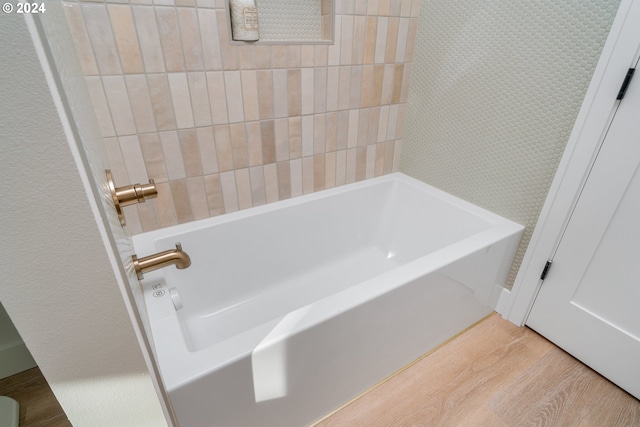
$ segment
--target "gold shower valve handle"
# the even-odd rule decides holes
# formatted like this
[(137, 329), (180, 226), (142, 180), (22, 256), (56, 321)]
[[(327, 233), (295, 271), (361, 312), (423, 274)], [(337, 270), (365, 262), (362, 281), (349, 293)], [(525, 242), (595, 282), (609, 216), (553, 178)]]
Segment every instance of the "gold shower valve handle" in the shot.
[(115, 192), (121, 206), (127, 206), (132, 204), (141, 203), (148, 199), (157, 197), (157, 192), (154, 181), (150, 179), (148, 184), (137, 184), (116, 188)]
[(148, 184), (136, 184), (115, 188), (110, 170), (106, 170), (107, 181), (111, 192), (112, 197), (121, 225), (127, 225), (121, 207), (137, 203), (143, 203), (148, 199), (157, 197), (157, 191), (154, 180), (150, 179)]

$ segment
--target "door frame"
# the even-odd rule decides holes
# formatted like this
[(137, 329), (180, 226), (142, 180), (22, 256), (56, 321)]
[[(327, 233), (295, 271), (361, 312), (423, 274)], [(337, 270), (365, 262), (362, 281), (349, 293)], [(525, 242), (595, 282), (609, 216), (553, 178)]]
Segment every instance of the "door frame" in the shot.
[(640, 51), (640, 1), (622, 0), (583, 102), (532, 236), (511, 292), (504, 292), (499, 302), (497, 311), (506, 319), (519, 326), (524, 325), (542, 283), (540, 276), (547, 262), (555, 252), (607, 132), (620, 101), (616, 100), (617, 94), (629, 68), (636, 62)]

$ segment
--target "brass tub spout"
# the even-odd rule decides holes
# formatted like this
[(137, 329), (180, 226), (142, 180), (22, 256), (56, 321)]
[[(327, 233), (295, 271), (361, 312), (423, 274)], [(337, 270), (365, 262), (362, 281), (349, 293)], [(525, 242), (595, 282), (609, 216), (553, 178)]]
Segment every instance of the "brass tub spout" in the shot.
[(143, 280), (143, 274), (147, 272), (155, 270), (171, 265), (175, 265), (177, 269), (184, 269), (190, 266), (191, 262), (190, 258), (186, 252), (182, 251), (182, 247), (180, 243), (176, 243), (176, 250), (169, 250), (158, 253), (142, 258), (138, 259), (135, 254), (132, 256), (133, 264), (139, 280)]

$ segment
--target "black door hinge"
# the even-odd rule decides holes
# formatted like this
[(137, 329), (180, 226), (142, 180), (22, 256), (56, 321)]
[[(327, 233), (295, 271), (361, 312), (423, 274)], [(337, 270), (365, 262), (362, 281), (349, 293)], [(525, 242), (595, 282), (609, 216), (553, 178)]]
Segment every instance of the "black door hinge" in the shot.
[(635, 71), (635, 68), (630, 68), (627, 73), (621, 87), (619, 91), (616, 99), (621, 101), (624, 97)]
[(540, 277), (540, 280), (545, 280), (545, 278), (546, 278), (553, 261), (549, 260), (546, 263), (544, 268)]

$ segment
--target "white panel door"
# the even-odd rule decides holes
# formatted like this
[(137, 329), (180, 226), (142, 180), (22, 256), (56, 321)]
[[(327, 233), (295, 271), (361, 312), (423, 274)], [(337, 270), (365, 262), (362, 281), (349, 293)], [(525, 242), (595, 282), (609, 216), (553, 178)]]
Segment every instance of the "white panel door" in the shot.
[(640, 398), (640, 133), (640, 76), (635, 76), (614, 118), (554, 257), (553, 264), (540, 290), (526, 324), (636, 397)]

